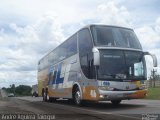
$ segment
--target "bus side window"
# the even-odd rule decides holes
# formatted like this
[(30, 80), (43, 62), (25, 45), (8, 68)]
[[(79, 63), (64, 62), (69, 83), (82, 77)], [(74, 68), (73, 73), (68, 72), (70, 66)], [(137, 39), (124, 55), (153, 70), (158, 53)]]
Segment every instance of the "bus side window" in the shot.
[(77, 34), (73, 34), (75, 35), (71, 36), (67, 42), (67, 46), (66, 49), (68, 54), (66, 55), (69, 57), (77, 53)]
[(81, 62), (81, 67), (83, 71), (83, 73), (87, 76), (85, 77), (89, 77), (89, 71), (88, 66), (89, 68), (88, 63), (88, 56), (86, 54), (85, 56), (81, 56), (80, 60)]
[(93, 46), (92, 41), (89, 30), (88, 29), (84, 29), (80, 31), (79, 32), (78, 36), (79, 42), (79, 53), (81, 68), (84, 74), (87, 78), (92, 78), (91, 74), (92, 72), (90, 68), (90, 64), (93, 58), (92, 52), (92, 48)]

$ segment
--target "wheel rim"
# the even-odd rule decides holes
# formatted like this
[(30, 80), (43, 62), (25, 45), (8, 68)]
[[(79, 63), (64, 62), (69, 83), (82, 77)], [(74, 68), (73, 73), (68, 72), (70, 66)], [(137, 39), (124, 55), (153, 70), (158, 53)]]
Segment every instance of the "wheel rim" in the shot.
[(44, 101), (48, 101), (49, 97), (47, 93), (44, 93)]
[(75, 95), (75, 100), (77, 104), (80, 104), (81, 98), (81, 96), (79, 91), (77, 91)]
[(46, 96), (44, 92), (43, 97), (43, 101), (45, 101), (45, 96)]

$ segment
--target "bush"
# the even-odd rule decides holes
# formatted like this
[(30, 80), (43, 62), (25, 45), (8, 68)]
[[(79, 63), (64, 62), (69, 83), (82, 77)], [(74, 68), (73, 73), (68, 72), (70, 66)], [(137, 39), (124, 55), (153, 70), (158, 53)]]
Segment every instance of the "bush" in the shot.
[(21, 96), (30, 96), (31, 94), (31, 90), (33, 89), (29, 86), (23, 85), (19, 85), (19, 86), (15, 88), (15, 91), (16, 95)]

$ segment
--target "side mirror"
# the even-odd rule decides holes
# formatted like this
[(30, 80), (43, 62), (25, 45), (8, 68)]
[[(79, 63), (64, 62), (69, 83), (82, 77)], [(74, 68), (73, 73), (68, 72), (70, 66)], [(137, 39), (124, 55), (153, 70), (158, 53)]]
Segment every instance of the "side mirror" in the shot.
[(93, 64), (96, 66), (99, 66), (100, 64), (100, 54), (98, 49), (97, 48), (93, 48), (92, 50), (93, 54), (93, 60), (94, 58), (93, 62), (94, 60)]
[(144, 56), (146, 55), (150, 55), (152, 57), (153, 61), (153, 66), (156, 67), (157, 67), (157, 63), (158, 65), (157, 61), (157, 57), (155, 55), (148, 52), (143, 52)]

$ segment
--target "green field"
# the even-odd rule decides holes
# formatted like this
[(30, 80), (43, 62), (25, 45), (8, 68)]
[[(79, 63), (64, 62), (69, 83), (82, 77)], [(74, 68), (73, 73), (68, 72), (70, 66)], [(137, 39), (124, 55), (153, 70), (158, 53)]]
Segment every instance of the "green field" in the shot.
[(157, 88), (149, 88), (148, 91), (148, 96), (144, 99), (151, 99), (156, 100), (160, 100), (160, 87), (155, 87)]

